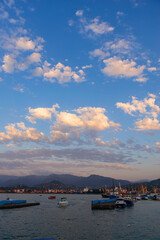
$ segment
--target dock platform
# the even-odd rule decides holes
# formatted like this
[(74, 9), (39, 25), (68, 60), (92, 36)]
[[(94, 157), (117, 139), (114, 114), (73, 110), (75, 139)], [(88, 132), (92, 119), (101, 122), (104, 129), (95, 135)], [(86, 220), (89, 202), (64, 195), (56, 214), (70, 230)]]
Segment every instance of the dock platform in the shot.
[(16, 208), (27, 207), (39, 205), (41, 204), (37, 202), (38, 203), (16, 203), (10, 204), (0, 205), (0, 209), (7, 209)]

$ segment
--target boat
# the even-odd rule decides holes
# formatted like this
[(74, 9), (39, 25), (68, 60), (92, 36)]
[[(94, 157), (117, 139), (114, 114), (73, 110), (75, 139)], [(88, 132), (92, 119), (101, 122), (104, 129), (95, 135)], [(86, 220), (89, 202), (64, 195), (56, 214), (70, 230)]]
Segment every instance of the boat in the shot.
[(131, 197), (127, 196), (129, 197), (124, 197), (124, 200), (127, 205), (127, 207), (130, 207), (134, 205), (134, 203)]
[(152, 200), (160, 200), (160, 195), (156, 195), (156, 193), (152, 198)]
[(56, 196), (49, 196), (48, 199), (56, 199)]
[(136, 196), (135, 199), (137, 201), (141, 200), (141, 197), (140, 196)]
[(112, 195), (104, 193), (100, 195), (103, 197), (101, 198), (112, 199), (116, 199), (118, 197), (116, 195)]
[(142, 195), (141, 198), (141, 200), (148, 200), (148, 196), (146, 195)]
[(119, 199), (118, 197), (115, 204), (117, 208), (124, 208), (128, 205), (127, 204), (124, 200), (124, 199), (119, 197)]
[(65, 197), (61, 198), (62, 199), (58, 202), (57, 206), (59, 207), (63, 207), (68, 205), (68, 202), (66, 197)]
[(110, 195), (106, 194), (107, 193), (102, 193), (102, 198), (108, 198), (106, 199), (110, 198)]
[(114, 209), (115, 207), (115, 205), (116, 199), (112, 199), (108, 198), (109, 199), (96, 200), (92, 200), (91, 205), (92, 210), (97, 209), (102, 209), (100, 210), (107, 209)]

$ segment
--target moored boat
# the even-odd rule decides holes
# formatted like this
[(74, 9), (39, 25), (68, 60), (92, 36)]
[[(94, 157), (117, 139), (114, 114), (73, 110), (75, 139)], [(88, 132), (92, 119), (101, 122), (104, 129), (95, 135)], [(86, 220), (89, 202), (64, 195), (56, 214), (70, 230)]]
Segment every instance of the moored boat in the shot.
[(108, 198), (106, 199), (110, 198), (110, 195), (106, 194), (107, 193), (102, 193), (102, 198)]
[(134, 205), (134, 203), (131, 197), (124, 197), (124, 200), (127, 205), (127, 207), (130, 207)]
[(140, 196), (136, 196), (135, 199), (137, 201), (141, 200), (141, 197)]
[(155, 194), (152, 198), (152, 200), (160, 200), (160, 195)]
[(123, 198), (119, 198), (117, 199), (115, 204), (117, 208), (124, 208), (128, 205), (127, 204), (124, 200)]
[(141, 200), (148, 200), (148, 196), (146, 195), (142, 195), (141, 198)]

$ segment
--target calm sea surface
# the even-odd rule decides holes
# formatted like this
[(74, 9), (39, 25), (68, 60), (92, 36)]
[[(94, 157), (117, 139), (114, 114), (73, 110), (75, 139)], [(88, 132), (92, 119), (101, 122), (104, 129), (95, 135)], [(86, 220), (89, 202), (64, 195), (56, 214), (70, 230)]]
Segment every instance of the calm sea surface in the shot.
[[(131, 208), (108, 210), (91, 210), (91, 200), (101, 199), (101, 196), (97, 195), (56, 195), (56, 200), (48, 200), (49, 195), (45, 194), (41, 196), (37, 194), (0, 194), (0, 200), (4, 200), (7, 196), (13, 199), (25, 199), (29, 202), (40, 202), (40, 205), (26, 208), (0, 210), (0, 240), (7, 239), (29, 240), (39, 238), (54, 238), (57, 240), (98, 240), (96, 239), (105, 240), (115, 240), (119, 239), (128, 240), (135, 239), (142, 240), (160, 240), (160, 201), (139, 201)], [(69, 202), (68, 206), (64, 208), (60, 208), (56, 207), (57, 201), (61, 196), (66, 196)]]

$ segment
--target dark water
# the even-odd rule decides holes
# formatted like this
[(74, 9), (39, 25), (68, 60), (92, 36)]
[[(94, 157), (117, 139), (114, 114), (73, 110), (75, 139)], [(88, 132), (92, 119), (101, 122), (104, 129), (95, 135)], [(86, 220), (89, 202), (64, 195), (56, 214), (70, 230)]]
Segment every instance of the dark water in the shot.
[[(69, 202), (69, 205), (65, 208), (60, 208), (56, 207), (57, 199), (53, 200), (48, 200), (48, 195), (44, 195), (40, 196), (35, 194), (0, 194), (0, 201), (8, 197), (15, 199), (25, 199), (29, 202), (39, 201), (41, 205), (25, 208), (0, 210), (0, 240), (6, 239), (8, 240), (12, 239), (25, 240), (40, 238), (54, 238), (57, 240), (98, 240), (96, 239), (105, 240), (115, 240), (119, 239), (128, 240), (136, 239), (141, 240), (160, 240), (160, 201), (139, 201), (132, 208), (109, 210), (91, 210), (91, 200), (97, 199), (101, 199), (101, 196), (93, 195), (66, 195)], [(56, 195), (59, 200), (62, 195)]]

